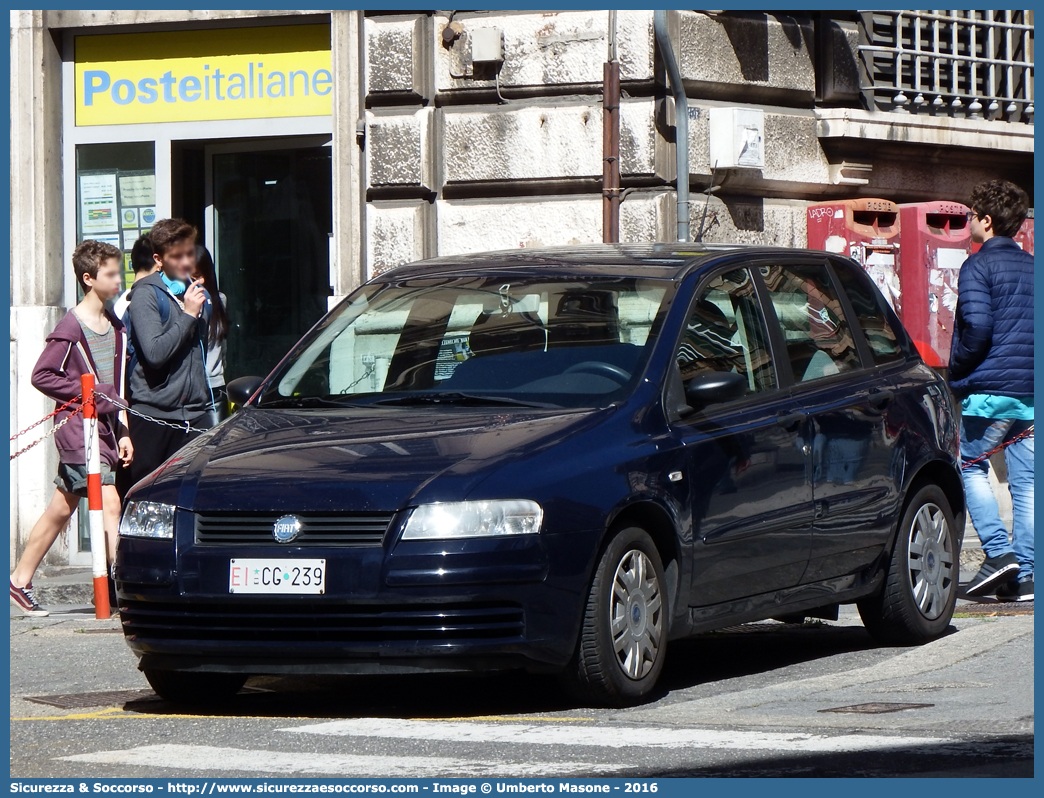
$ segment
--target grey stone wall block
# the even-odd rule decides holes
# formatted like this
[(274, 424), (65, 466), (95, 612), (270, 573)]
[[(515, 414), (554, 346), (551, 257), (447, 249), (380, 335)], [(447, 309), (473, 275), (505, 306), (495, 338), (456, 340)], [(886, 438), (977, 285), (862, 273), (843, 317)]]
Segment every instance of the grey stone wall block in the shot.
[(431, 204), (425, 201), (369, 202), (366, 208), (367, 279), (390, 268), (425, 258), (432, 210)]
[[(441, 92), (494, 86), (493, 74), (482, 74), (476, 79), (470, 53), (469, 28), (499, 28), (503, 34), (505, 59), (499, 75), (501, 86), (519, 88), (602, 83), (603, 65), (607, 58), (608, 11), (602, 10), (535, 13), (478, 14), (463, 12), (454, 15), (452, 24), (460, 26), (461, 34), (448, 49), (443, 45), (442, 32), (451, 21), (446, 13), (435, 14), (433, 29), (435, 72), (435, 90)], [(623, 81), (651, 80), (653, 75), (652, 11), (621, 11), (618, 15), (618, 53)]]
[(655, 55), (653, 21), (653, 12), (629, 10), (617, 12), (617, 53), (621, 74), (621, 82), (653, 80), (655, 63)]
[[(443, 200), (436, 203), (439, 256), (491, 250), (597, 243), (602, 242), (602, 206), (600, 196), (544, 197), (512, 201)], [(627, 242), (650, 242), (663, 239), (663, 232), (675, 224), (673, 193), (648, 196), (628, 196), (621, 205), (621, 240)]]
[(422, 108), (410, 114), (385, 115), (367, 112), (367, 144), (366, 149), (368, 182), (371, 187), (418, 187), (429, 190), (434, 188), (434, 172), (432, 152), (433, 122), (434, 112), (432, 108)]
[(725, 97), (764, 96), (771, 93), (809, 100), (814, 97), (813, 28), (810, 18), (747, 12), (716, 14), (679, 11), (677, 21), (679, 33), (675, 45), (683, 77), (691, 93), (706, 97)]
[(764, 176), (766, 180), (821, 184), (830, 183), (829, 165), (816, 132), (816, 119), (811, 115), (765, 113), (765, 163)]
[(507, 201), (445, 200), (436, 202), (438, 255), (448, 255), (493, 250), (573, 244), (599, 243), (602, 239), (602, 214), (600, 198), (554, 198), (542, 197), (529, 200)]
[[(447, 109), (442, 115), (442, 134), (439, 138), (444, 166), (444, 179), (447, 184), (499, 181), (599, 178), (602, 172), (602, 110), (600, 105), (576, 105), (554, 106), (502, 106), (498, 109), (464, 110)], [(665, 155), (664, 144), (655, 133), (652, 100), (640, 100), (621, 103), (621, 173), (626, 176), (654, 175), (658, 164), (670, 160)]]
[[(10, 382), (9, 389), (10, 407), (9, 416), (12, 432), (24, 429), (53, 411), (56, 403), (31, 386), (30, 375), (46, 343), (45, 337), (65, 314), (66, 309), (61, 307), (35, 305), (31, 306), (12, 306), (10, 310)], [(34, 524), (47, 506), (54, 491), (52, 480), (58, 465), (58, 454), (53, 442), (48, 440), (11, 461), (9, 476), (11, 485), (10, 502), (11, 555), (19, 557)], [(47, 564), (59, 564), (67, 561), (66, 536), (62, 535), (46, 557)], [(39, 437), (41, 427), (18, 439), (12, 450), (24, 447)]]
[(449, 183), (590, 177), (601, 174), (601, 110), (598, 106), (546, 107), (531, 106), (499, 111), (446, 111), (443, 116), (443, 135), (439, 138), (443, 152), (445, 181)]
[(364, 151), (359, 145), (358, 132), (361, 86), (363, 76), (360, 69), (362, 37), (359, 33), (364, 20), (359, 13), (333, 12), (331, 16), (331, 66), (337, 91), (333, 94), (332, 186), (332, 218), (337, 220), (332, 229), (330, 274), (333, 293), (328, 300), (348, 294), (365, 279), (363, 215), (359, 210), (366, 188), (362, 183), (364, 170)]
[(858, 24), (854, 21), (842, 20), (823, 21), (827, 26), (828, 50), (824, 68), (827, 72), (823, 99), (830, 102), (852, 102), (857, 104), (860, 95), (859, 32)]
[[(710, 105), (698, 105), (690, 99), (688, 108), (689, 120), (688, 127), (689, 143), (689, 170), (691, 175), (710, 175), (713, 165), (710, 161)], [(673, 125), (673, 118), (669, 121)]]
[(707, 243), (739, 243), (802, 248), (807, 246), (807, 203), (802, 201), (763, 199), (759, 197), (727, 195), (712, 195), (709, 202), (705, 194), (692, 194), (691, 199), (691, 227), (693, 240), (698, 238), (702, 229), (702, 240)]
[(44, 22), (47, 12), (24, 10), (11, 12), (10, 50), (12, 77), (10, 86), (11, 116), (10, 161), (10, 296), (12, 305), (56, 306), (62, 304), (66, 270), (70, 267), (63, 256), (62, 117), (62, 95), (61, 60), (53, 39)]
[[(230, 9), (185, 11), (169, 9), (123, 10), (74, 10), (65, 9), (44, 11), (47, 27), (55, 29), (100, 26), (195, 22), (204, 21), (248, 20), (258, 18), (305, 16), (317, 14), (316, 10), (236, 10)], [(332, 13), (347, 13), (335, 11)]]
[(624, 243), (643, 243), (672, 241), (676, 240), (677, 203), (675, 192), (660, 191), (646, 195), (629, 194), (620, 205), (620, 241)]
[[(620, 113), (620, 161), (621, 175), (625, 177), (655, 176), (665, 180), (672, 179), (674, 171), (673, 154), (668, 142), (657, 133), (655, 122), (655, 105), (653, 100), (626, 100), (621, 102)], [(599, 156), (601, 152), (601, 140), (598, 141)]]
[(423, 16), (405, 18), (393, 17), (373, 17), (365, 19), (366, 66), (365, 85), (369, 96), (408, 95), (423, 97), (427, 92), (429, 70), (425, 55), (430, 43), (426, 34), (426, 20)]

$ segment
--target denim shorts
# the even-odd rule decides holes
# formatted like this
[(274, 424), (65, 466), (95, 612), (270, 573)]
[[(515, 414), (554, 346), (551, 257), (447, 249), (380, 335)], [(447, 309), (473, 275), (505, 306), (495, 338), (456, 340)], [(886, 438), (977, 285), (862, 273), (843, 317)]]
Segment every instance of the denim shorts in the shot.
[[(86, 465), (74, 465), (59, 463), (58, 474), (53, 482), (60, 488), (69, 493), (82, 497), (87, 497), (87, 472)], [(101, 463), (101, 485), (115, 485), (115, 475), (108, 464)]]

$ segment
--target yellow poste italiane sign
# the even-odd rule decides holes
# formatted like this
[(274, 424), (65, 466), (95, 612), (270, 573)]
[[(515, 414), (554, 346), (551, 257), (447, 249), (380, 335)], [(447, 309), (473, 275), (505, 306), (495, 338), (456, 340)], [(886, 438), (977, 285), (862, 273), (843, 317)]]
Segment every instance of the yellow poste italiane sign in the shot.
[(326, 24), (82, 36), (75, 39), (75, 118), (77, 126), (199, 121), (331, 115), (333, 82), (331, 67), (330, 26)]

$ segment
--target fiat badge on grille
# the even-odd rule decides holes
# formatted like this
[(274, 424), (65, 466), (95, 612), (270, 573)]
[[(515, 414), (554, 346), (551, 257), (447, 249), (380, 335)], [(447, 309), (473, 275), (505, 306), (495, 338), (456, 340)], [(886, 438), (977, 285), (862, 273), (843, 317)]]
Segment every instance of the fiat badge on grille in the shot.
[(301, 530), (301, 522), (295, 515), (288, 515), (279, 518), (275, 521), (273, 529), (273, 537), (276, 542), (282, 544), (290, 543), (297, 539)]

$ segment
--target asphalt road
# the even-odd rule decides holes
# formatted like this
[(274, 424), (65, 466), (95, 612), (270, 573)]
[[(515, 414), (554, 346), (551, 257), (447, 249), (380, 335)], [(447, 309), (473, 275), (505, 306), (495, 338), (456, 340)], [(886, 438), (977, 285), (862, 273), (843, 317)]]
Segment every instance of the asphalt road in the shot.
[[(787, 626), (770, 622), (707, 635), (670, 646), (661, 692), (646, 705), (624, 710), (580, 708), (559, 692), (553, 680), (522, 675), (300, 678), (255, 678), (227, 710), (189, 714), (152, 696), (114, 621), (96, 621), (86, 610), (42, 619), (11, 618), (11, 777), (177, 777), (312, 776), (485, 777), (858, 776), (1033, 776), (1033, 616), (963, 617), (960, 605), (950, 634), (927, 646), (914, 649), (876, 648), (850, 607), (837, 622)], [(835, 713), (822, 710), (878, 702), (929, 705), (881, 714)], [(79, 708), (62, 708), (26, 701), (27, 697), (79, 694)], [(82, 694), (143, 689), (134, 699)]]

